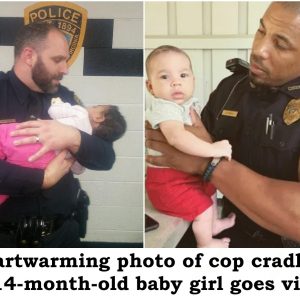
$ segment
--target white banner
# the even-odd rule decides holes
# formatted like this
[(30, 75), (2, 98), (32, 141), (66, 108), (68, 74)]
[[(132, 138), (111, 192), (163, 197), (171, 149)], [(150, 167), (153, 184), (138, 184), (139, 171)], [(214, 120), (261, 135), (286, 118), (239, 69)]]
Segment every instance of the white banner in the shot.
[(201, 296), (205, 299), (215, 299), (220, 296), (224, 299), (231, 299), (240, 298), (253, 300), (253, 296), (262, 299), (273, 299), (285, 297), (289, 299), (299, 299), (300, 293), (300, 252), (296, 249), (130, 249), (119, 248), (113, 249), (103, 248), (99, 249), (2, 249), (0, 260), (0, 299), (15, 299), (20, 296), (24, 299), (54, 299), (57, 295), (59, 299), (75, 297), (85, 297), (89, 299), (149, 299), (155, 297), (159, 299), (196, 299)]

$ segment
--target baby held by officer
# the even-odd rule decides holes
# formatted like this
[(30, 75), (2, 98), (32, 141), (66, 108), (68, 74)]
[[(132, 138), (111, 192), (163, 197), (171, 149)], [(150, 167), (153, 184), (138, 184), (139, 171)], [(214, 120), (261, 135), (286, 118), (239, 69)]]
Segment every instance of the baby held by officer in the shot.
[[(230, 161), (232, 151), (231, 146), (227, 140), (218, 141), (210, 143), (200, 139), (186, 129), (185, 125), (193, 125), (195, 118), (194, 114), (199, 113), (199, 100), (193, 96), (195, 80), (189, 56), (182, 50), (173, 46), (166, 45), (154, 49), (149, 55), (146, 61), (146, 70), (148, 79), (145, 85), (152, 96), (151, 103), (146, 112), (146, 119), (154, 129), (160, 129), (169, 143), (179, 150), (192, 155), (206, 157), (213, 157), (219, 160), (222, 156)], [(146, 188), (149, 199), (157, 210), (193, 222), (192, 226), (198, 247), (228, 247), (230, 242), (229, 238), (216, 239), (212, 237), (224, 230), (233, 226), (235, 222), (235, 215), (231, 214), (225, 219), (217, 219), (216, 188), (208, 182), (209, 176), (209, 171), (203, 181), (197, 177), (169, 168), (164, 168), (147, 165)], [(161, 155), (156, 153), (149, 149), (149, 155)]]

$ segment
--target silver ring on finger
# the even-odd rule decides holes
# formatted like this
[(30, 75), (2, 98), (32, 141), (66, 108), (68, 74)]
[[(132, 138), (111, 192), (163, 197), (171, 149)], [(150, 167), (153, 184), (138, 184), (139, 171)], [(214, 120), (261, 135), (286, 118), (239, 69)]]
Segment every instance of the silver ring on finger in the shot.
[(35, 136), (35, 142), (38, 143), (40, 142), (40, 140), (39, 136)]

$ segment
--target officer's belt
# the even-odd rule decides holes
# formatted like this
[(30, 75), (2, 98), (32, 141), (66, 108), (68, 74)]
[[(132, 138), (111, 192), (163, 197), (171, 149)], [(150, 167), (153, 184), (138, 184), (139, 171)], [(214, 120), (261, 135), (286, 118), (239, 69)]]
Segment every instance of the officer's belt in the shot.
[(60, 228), (65, 221), (70, 218), (54, 217), (24, 217), (26, 218), (22, 218), (18, 221), (6, 222), (0, 222), (0, 232), (2, 233), (14, 235), (20, 230), (22, 230), (22, 227), (26, 227), (31, 226), (28, 224), (32, 224), (32, 230), (36, 230), (37, 227), (40, 227), (40, 237), (44, 237), (49, 235), (51, 234)]

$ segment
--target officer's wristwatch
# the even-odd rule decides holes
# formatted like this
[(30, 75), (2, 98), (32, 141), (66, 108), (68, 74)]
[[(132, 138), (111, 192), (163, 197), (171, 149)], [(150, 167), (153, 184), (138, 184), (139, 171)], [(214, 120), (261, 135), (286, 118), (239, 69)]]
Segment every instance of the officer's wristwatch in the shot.
[(211, 180), (210, 179), (214, 170), (216, 167), (220, 162), (223, 158), (224, 157), (216, 157), (211, 160), (203, 174), (203, 181), (207, 182)]

